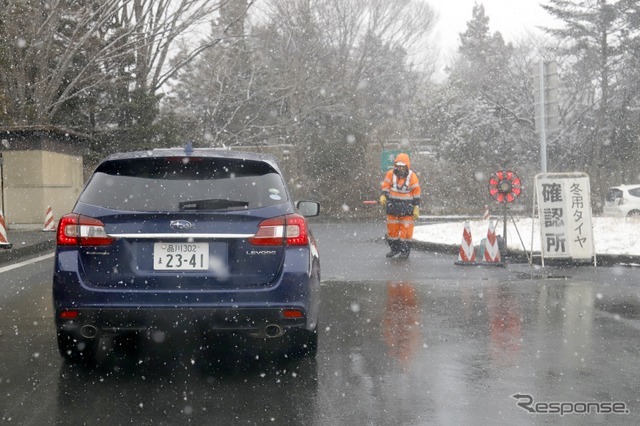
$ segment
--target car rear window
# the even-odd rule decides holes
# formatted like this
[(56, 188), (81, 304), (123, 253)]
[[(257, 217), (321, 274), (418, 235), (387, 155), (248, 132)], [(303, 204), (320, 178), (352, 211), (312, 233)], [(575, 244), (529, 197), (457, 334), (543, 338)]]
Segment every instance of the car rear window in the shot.
[(610, 188), (608, 192), (605, 200), (611, 202), (623, 197), (623, 193), (620, 189), (614, 188)]
[(163, 158), (144, 158), (110, 161), (101, 164), (92, 176), (79, 199), (81, 202), (111, 209), (127, 211), (238, 210), (271, 206), (288, 201), (281, 175), (267, 163), (253, 160), (208, 158), (167, 157)]
[(634, 188), (630, 188), (628, 192), (629, 192), (630, 195), (636, 197), (640, 197), (640, 187), (636, 187)]

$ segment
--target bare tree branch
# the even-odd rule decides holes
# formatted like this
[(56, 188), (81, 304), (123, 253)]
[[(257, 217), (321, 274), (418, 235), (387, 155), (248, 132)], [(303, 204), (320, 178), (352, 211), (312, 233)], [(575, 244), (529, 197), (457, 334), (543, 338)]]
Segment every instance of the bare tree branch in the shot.
[[(108, 0), (78, 4), (70, 0), (42, 0), (44, 7), (36, 9), (28, 4), (13, 6), (1, 12), (3, 25), (0, 35), (4, 40), (24, 40), (25, 46), (8, 47), (14, 52), (10, 64), (2, 68), (2, 76), (11, 114), (17, 121), (47, 123), (54, 119), (60, 108), (69, 101), (98, 88), (109, 79), (119, 78), (111, 72), (116, 66), (136, 77), (131, 90), (140, 89), (152, 96), (181, 68), (218, 41), (196, 40), (181, 60), (167, 65), (174, 52), (175, 41), (193, 29), (206, 24), (226, 0), (209, 1), (205, 0)], [(105, 77), (99, 73), (112, 74)]]

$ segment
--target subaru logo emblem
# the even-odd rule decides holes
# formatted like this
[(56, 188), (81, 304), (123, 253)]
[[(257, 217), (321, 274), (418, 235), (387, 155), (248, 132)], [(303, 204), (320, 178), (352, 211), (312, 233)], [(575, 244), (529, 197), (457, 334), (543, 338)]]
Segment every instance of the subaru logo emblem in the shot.
[(170, 222), (170, 227), (175, 230), (180, 231), (185, 231), (190, 229), (194, 226), (191, 222), (184, 220), (174, 220)]

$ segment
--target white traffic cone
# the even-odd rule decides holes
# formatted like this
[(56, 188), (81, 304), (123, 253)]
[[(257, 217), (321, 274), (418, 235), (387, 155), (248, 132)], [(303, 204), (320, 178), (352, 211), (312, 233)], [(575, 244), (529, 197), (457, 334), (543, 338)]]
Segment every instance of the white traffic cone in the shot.
[(458, 260), (454, 263), (457, 265), (469, 265), (476, 264), (476, 259), (475, 252), (472, 241), (472, 237), (469, 222), (465, 222), (462, 241), (460, 246)]
[(494, 221), (490, 221), (485, 245), (484, 256), (484, 262), (490, 264), (501, 265), (500, 253), (495, 232), (495, 226), (493, 222)]
[(45, 218), (43, 231), (55, 231), (55, 223), (53, 214), (51, 206), (47, 206), (46, 212), (45, 214)]
[(12, 245), (8, 240), (7, 232), (5, 222), (2, 211), (0, 209), (0, 248), (10, 248), (13, 246)]

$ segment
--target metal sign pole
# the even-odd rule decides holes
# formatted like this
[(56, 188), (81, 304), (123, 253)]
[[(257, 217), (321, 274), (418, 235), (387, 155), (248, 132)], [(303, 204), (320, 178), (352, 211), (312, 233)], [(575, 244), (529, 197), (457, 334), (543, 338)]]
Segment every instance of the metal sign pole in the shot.
[(504, 216), (503, 225), (503, 239), (505, 254), (506, 256), (507, 250), (507, 203), (503, 203)]
[(540, 145), (541, 149), (540, 153), (541, 159), (541, 172), (546, 174), (547, 170), (546, 135), (546, 125), (545, 102), (545, 66), (544, 61), (540, 61), (540, 85), (539, 89), (540, 103)]

